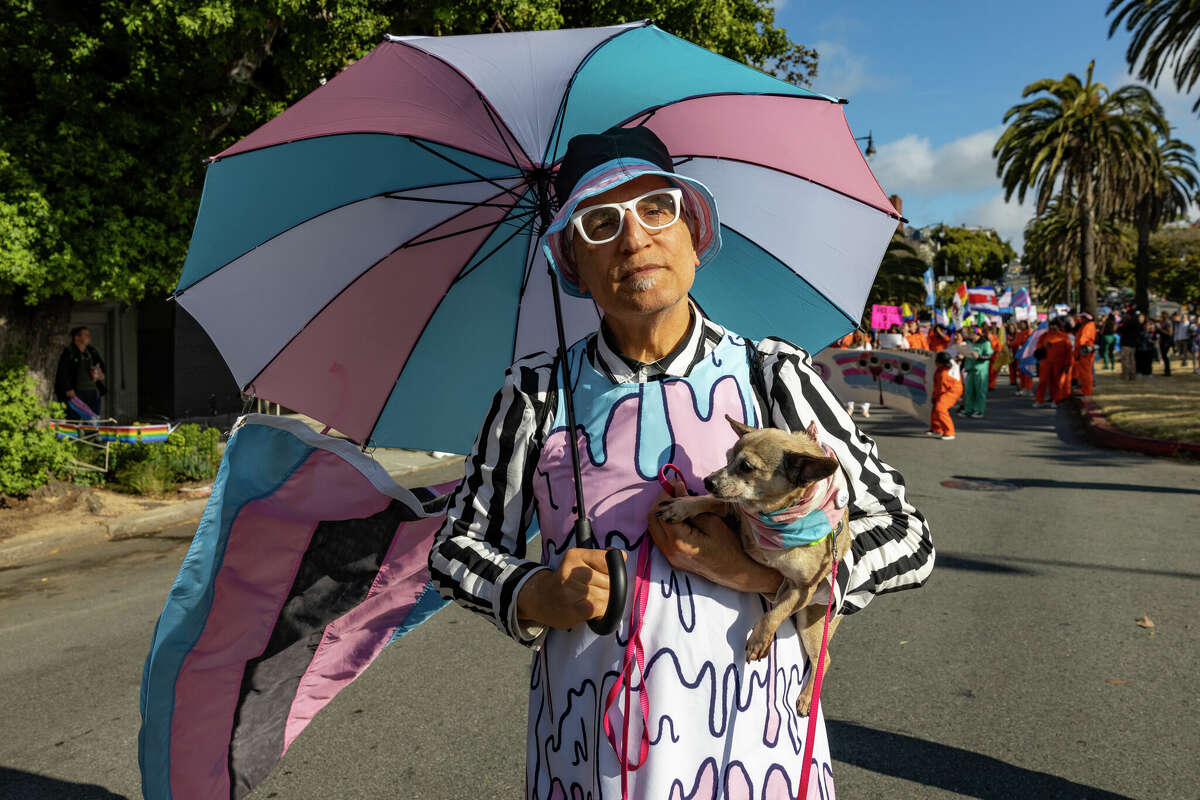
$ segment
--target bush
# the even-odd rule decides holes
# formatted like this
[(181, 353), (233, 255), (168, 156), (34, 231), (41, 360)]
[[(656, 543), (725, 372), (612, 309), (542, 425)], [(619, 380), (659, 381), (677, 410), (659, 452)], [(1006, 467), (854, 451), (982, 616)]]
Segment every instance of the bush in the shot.
[(45, 484), (54, 475), (66, 473), (69, 462), (67, 450), (56, 441), (54, 433), (44, 426), (44, 420), (63, 415), (63, 407), (58, 403), (42, 404), (35, 392), (36, 386), (25, 365), (24, 354), (17, 352), (0, 362), (0, 494), (23, 496)]
[(165, 492), (181, 481), (194, 481), (209, 480), (215, 476), (220, 464), (219, 433), (218, 429), (189, 424), (180, 426), (169, 434), (167, 442), (159, 444), (114, 444), (111, 453), (110, 469), (120, 483), (136, 492), (144, 494), (157, 494)]

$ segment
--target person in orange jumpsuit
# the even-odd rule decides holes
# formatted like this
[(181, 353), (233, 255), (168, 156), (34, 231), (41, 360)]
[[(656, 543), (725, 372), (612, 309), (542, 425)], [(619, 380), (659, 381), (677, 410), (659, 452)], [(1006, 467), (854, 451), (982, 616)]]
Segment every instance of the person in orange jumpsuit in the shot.
[(1097, 333), (1092, 316), (1086, 312), (1082, 312), (1077, 317), (1075, 333), (1075, 344), (1074, 359), (1072, 369), (1072, 378), (1079, 382), (1081, 395), (1085, 397), (1091, 396), (1093, 392), (1093, 365), (1095, 356)]
[(926, 335), (920, 331), (918, 322), (914, 320), (907, 323), (906, 340), (910, 349), (930, 350), (929, 342)]
[(930, 427), (926, 435), (937, 436), (944, 440), (955, 440), (955, 428), (949, 410), (963, 394), (963, 383), (955, 374), (956, 370), (953, 360), (949, 352), (941, 351), (936, 356), (937, 367), (934, 378)]
[(845, 349), (853, 347), (856, 331), (852, 331), (843, 337), (835, 342), (832, 346), (836, 348), (840, 348)]
[(1000, 367), (1000, 361), (1002, 353), (1002, 342), (997, 332), (997, 328), (994, 324), (985, 326), (986, 336), (992, 347), (993, 352), (989, 362), (988, 389), (994, 389), (996, 385)]
[(1009, 341), (1010, 349), (1010, 360), (1009, 365), (1010, 383), (1018, 387), (1015, 393), (1018, 396), (1022, 396), (1032, 391), (1033, 387), (1033, 378), (1020, 370), (1018, 366), (1018, 359), (1020, 352), (1031, 334), (1027, 320), (1022, 320), (1017, 323), (1016, 329)]
[(946, 349), (950, 343), (950, 336), (945, 327), (939, 324), (932, 327), (927, 337), (928, 349), (934, 352), (940, 352)]
[(1039, 350), (1044, 351), (1045, 357), (1039, 361), (1037, 386), (1034, 407), (1045, 408), (1061, 402), (1069, 397), (1071, 369), (1074, 354), (1071, 338), (1063, 329), (1060, 319), (1050, 321), (1046, 332), (1039, 341)]

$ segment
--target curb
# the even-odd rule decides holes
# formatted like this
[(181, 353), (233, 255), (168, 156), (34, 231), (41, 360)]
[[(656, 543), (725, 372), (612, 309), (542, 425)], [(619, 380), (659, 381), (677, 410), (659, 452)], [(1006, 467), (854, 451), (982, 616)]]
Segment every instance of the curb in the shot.
[[(0, 543), (0, 568), (7, 569), (30, 562), (57, 550), (153, 536), (176, 527), (191, 525), (194, 531), (207, 506), (208, 498), (199, 498), (102, 523), (98, 521), (84, 530), (77, 530), (45, 536), (23, 536)], [(465, 457), (459, 456), (413, 469), (388, 474), (399, 484), (409, 489), (439, 484), (462, 477)]]
[(1072, 395), (1070, 399), (1071, 406), (1079, 415), (1089, 438), (1096, 444), (1109, 448), (1133, 451), (1155, 456), (1187, 456), (1200, 458), (1200, 442), (1186, 442), (1141, 436), (1129, 433), (1111, 425), (1100, 408), (1090, 398)]

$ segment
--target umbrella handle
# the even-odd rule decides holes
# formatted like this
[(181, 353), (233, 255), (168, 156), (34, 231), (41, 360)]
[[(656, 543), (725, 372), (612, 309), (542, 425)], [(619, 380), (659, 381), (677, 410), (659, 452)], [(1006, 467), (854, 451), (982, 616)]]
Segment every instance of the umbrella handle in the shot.
[[(626, 599), (627, 579), (625, 560), (620, 550), (610, 547), (606, 552), (606, 562), (610, 585), (608, 603), (604, 615), (598, 619), (588, 620), (588, 625), (596, 635), (607, 635), (615, 629), (624, 615)], [(590, 524), (586, 518), (579, 518), (575, 524), (576, 542), (579, 546), (594, 547), (595, 543)]]

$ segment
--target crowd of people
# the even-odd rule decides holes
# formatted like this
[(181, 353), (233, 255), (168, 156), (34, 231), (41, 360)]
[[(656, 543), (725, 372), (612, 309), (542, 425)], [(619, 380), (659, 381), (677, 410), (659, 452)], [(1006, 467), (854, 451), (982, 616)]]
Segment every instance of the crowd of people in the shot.
[[(1086, 312), (1064, 314), (1049, 320), (1033, 344), (1034, 375), (1022, 369), (1018, 362), (1035, 329), (1027, 320), (970, 324), (954, 331), (939, 323), (924, 328), (914, 319), (881, 331), (855, 330), (833, 345), (853, 349), (902, 348), (935, 352), (936, 369), (933, 381), (931, 421), (927, 434), (948, 441), (957, 437), (951, 412), (971, 419), (985, 416), (988, 390), (994, 389), (1005, 366), (1016, 396), (1032, 396), (1034, 408), (1055, 408), (1075, 392), (1086, 397), (1093, 393), (1095, 362), (1099, 354), (1103, 369), (1113, 370), (1119, 355), (1123, 378), (1151, 377), (1153, 363), (1161, 360), (1163, 376), (1171, 376), (1171, 357), (1179, 358), (1179, 368), (1191, 366), (1194, 373), (1200, 374), (1200, 315), (1192, 316), (1187, 310), (1152, 318), (1134, 307), (1109, 312), (1099, 324)], [(869, 416), (869, 404), (862, 404), (863, 416)], [(855, 404), (847, 402), (847, 410), (853, 415)]]

